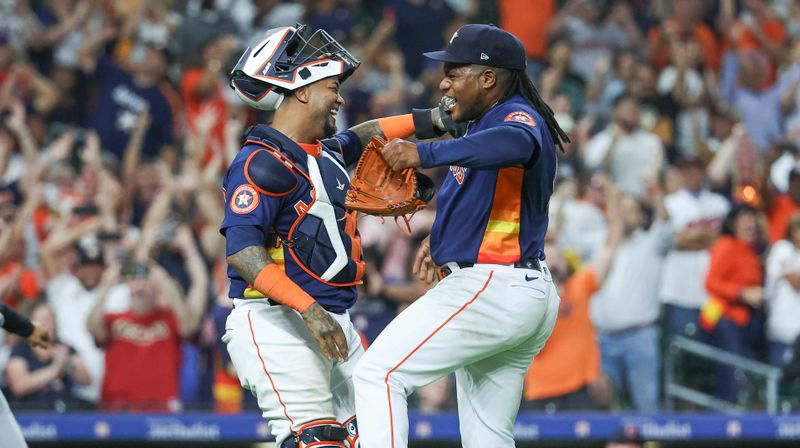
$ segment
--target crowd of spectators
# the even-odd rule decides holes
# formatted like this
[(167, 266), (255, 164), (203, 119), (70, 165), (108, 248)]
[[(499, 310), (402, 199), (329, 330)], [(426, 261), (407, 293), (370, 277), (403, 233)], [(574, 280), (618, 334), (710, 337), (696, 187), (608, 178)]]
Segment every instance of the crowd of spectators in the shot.
[[(255, 405), (242, 391), (221, 339), (231, 302), (227, 297), (223, 240), (217, 230), (224, 210), (219, 183), (246, 126), (270, 118), (241, 105), (228, 87), (226, 76), (243, 49), (267, 29), (301, 22), (328, 31), (363, 62), (342, 88), (346, 102), (337, 120), (340, 127), (437, 103), (441, 66), (423, 58), (421, 52), (441, 48), (460, 25), (471, 22), (496, 23), (520, 37), (529, 53), (528, 72), (572, 141), (561, 153), (545, 251), (562, 300), (556, 331), (525, 377), (524, 410), (629, 409), (651, 412), (663, 409), (663, 349), (669, 337), (680, 335), (780, 367), (792, 363), (792, 346), (800, 333), (800, 4), (790, 0), (535, 0), (457, 0), (307, 1), (253, 0), (0, 0), (0, 300), (23, 311), (50, 331), (57, 343), (48, 349), (31, 348), (9, 334), (0, 336), (0, 382), (13, 409), (165, 411), (200, 408), (233, 413)], [(395, 315), (430, 287), (409, 274), (416, 248), (433, 223), (434, 206), (415, 215), (409, 232), (370, 216), (358, 221), (369, 272), (351, 316), (368, 344)], [(454, 409), (454, 384), (446, 377), (417, 392), (414, 406), (424, 413)], [(747, 393), (742, 374), (718, 365), (708, 392), (735, 403)], [(447, 170), (429, 173), (441, 181)]]

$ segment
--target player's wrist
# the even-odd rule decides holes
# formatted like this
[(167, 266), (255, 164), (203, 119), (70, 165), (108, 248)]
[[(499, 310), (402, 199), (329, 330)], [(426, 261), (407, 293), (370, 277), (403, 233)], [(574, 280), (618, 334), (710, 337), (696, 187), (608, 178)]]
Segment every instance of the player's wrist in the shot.
[(312, 297), (293, 281), (274, 263), (270, 263), (261, 270), (253, 282), (253, 287), (270, 299), (303, 313), (316, 302)]
[(312, 299), (312, 302), (308, 304), (308, 306), (302, 311), (300, 311), (300, 313), (305, 319), (305, 317), (309, 317), (319, 312), (323, 308), (317, 302)]
[(437, 138), (443, 135), (445, 131), (441, 121), (441, 116), (437, 107), (432, 109), (413, 109), (412, 114), (415, 130), (415, 136), (419, 139), (430, 139)]
[(454, 99), (444, 96), (437, 106), (431, 109), (416, 109), (412, 110), (417, 138), (422, 139), (430, 139), (440, 137), (446, 133), (455, 138), (457, 138), (466, 134), (466, 125), (457, 123), (454, 121), (450, 112), (454, 104)]
[(407, 138), (415, 134), (416, 130), (416, 122), (412, 114), (403, 114), (394, 116), (379, 118), (377, 121), (379, 127), (387, 140), (391, 140), (395, 138)]
[(435, 107), (430, 110), (431, 118), (433, 124), (436, 129), (442, 133), (447, 132), (447, 128), (443, 120), (444, 120), (446, 114), (441, 107)]

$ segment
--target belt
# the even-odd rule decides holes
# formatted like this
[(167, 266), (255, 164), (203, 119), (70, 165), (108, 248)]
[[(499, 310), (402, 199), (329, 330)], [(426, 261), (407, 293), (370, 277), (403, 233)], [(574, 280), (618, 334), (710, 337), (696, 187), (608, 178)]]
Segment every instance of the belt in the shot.
[(614, 337), (618, 337), (625, 336), (638, 331), (645, 329), (654, 325), (653, 321), (648, 323), (634, 326), (616, 330), (605, 330), (607, 331), (601, 330), (600, 332), (607, 335)]
[(253, 297), (249, 298), (241, 297), (231, 297), (232, 301), (233, 300), (243, 301), (238, 303), (245, 303), (250, 301), (259, 300), (264, 300), (266, 299), (268, 304), (271, 306), (280, 306), (281, 304), (265, 297)]
[[(324, 305), (320, 304), (324, 309), (335, 314), (342, 314), (346, 312), (348, 308), (337, 306)], [(274, 300), (263, 297), (265, 298), (236, 298), (234, 299), (246, 301), (253, 300), (260, 300), (267, 299), (267, 303), (271, 306), (284, 306)]]
[[(455, 271), (475, 266), (477, 263), (470, 263), (459, 262), (455, 263), (446, 263), (439, 271), (439, 278), (442, 279), (451, 274)], [(519, 261), (513, 264), (513, 268), (528, 269), (542, 271), (541, 264), (539, 259), (528, 259)]]

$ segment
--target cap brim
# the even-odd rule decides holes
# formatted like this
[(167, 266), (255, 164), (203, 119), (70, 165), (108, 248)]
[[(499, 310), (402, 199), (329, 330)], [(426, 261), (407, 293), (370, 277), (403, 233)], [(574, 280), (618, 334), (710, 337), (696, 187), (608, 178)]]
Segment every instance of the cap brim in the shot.
[(426, 52), (422, 55), (430, 59), (442, 62), (459, 63), (471, 63), (471, 62), (462, 58), (457, 57), (451, 54), (444, 50), (440, 51)]

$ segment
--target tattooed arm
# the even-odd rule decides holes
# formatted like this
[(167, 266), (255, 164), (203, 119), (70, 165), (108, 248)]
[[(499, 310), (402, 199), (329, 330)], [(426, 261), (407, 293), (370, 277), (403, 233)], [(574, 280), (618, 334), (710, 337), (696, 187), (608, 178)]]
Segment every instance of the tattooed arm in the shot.
[(445, 96), (438, 106), (431, 109), (415, 109), (409, 114), (399, 115), (370, 120), (350, 128), (345, 134), (351, 134), (337, 139), (347, 166), (358, 160), (362, 150), (369, 142), (373, 136), (379, 136), (386, 140), (392, 140), (398, 138), (404, 139), (413, 136), (421, 140), (441, 137), (445, 132), (456, 138), (465, 135), (467, 125), (454, 123), (448, 112), (452, 106)]
[(366, 146), (373, 136), (379, 136), (382, 138), (386, 139), (386, 136), (378, 123), (378, 119), (373, 119), (352, 127), (349, 130), (356, 134), (360, 142), (362, 147)]
[(364, 149), (368, 144), (373, 136), (378, 136), (386, 140), (392, 140), (395, 138), (407, 138), (414, 135), (415, 128), (411, 114), (405, 115), (386, 117), (367, 121), (358, 125), (352, 127), (348, 130), (340, 134), (329, 140), (335, 140), (338, 144), (338, 148), (344, 158), (345, 166), (350, 167), (357, 163)]
[[(311, 334), (319, 344), (323, 352), (328, 358), (342, 361), (347, 360), (349, 353), (346, 338), (340, 325), (315, 301), (301, 313), (305, 324)], [(227, 257), (228, 264), (236, 270), (249, 284), (260, 286), (261, 282), (256, 280), (268, 266), (274, 263), (264, 247), (250, 246)], [(272, 282), (279, 287), (287, 286), (299, 289), (282, 271), (277, 271), (276, 277), (282, 276), (285, 278)], [(279, 292), (289, 292), (281, 289), (272, 294), (257, 287), (258, 290), (274, 300), (282, 302), (277, 296)], [(291, 281), (291, 286), (285, 283)]]
[(251, 246), (227, 257), (226, 261), (232, 267), (250, 284), (254, 283), (257, 276), (268, 264), (273, 264), (274, 262), (269, 255), (264, 247)]

